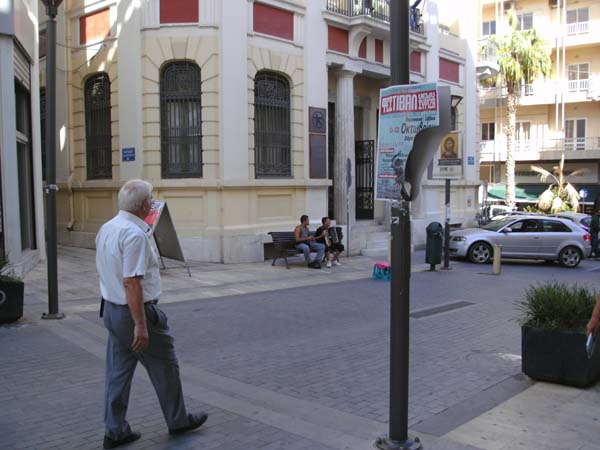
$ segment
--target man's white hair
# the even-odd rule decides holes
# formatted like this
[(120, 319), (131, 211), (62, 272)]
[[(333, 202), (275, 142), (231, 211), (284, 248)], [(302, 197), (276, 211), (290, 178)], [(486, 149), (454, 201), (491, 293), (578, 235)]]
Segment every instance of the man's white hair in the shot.
[(151, 197), (153, 185), (143, 180), (135, 179), (126, 182), (119, 191), (118, 198), (118, 206), (120, 210), (131, 212), (136, 212), (141, 210), (144, 201), (149, 200)]

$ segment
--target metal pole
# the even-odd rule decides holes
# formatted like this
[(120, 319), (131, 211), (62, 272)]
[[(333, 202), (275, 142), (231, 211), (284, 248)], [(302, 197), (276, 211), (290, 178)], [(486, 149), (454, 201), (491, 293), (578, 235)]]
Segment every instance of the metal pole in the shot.
[[(406, 200), (392, 205), (391, 245), (392, 249), (391, 262), (392, 267), (390, 321), (390, 404), (389, 433), (388, 437), (377, 438), (375, 446), (383, 450), (416, 450), (422, 448), (418, 438), (411, 439), (408, 435), (409, 357), (409, 317), (410, 311), (411, 237), (410, 204)], [(391, 64), (391, 85), (410, 84), (409, 47), (409, 0), (390, 0)]]
[(48, 18), (46, 26), (46, 131), (45, 139), (46, 143), (46, 191), (47, 195), (46, 204), (47, 219), (46, 233), (48, 291), (48, 313), (43, 314), (42, 319), (63, 319), (65, 314), (59, 313), (58, 300), (57, 261), (56, 226), (56, 193), (58, 189), (56, 185), (56, 18), (58, 6), (48, 5), (46, 10)]
[(450, 194), (451, 180), (446, 178), (445, 183), (445, 217), (444, 240), (444, 263), (442, 269), (446, 270), (450, 270), (450, 256), (449, 252), (450, 244)]

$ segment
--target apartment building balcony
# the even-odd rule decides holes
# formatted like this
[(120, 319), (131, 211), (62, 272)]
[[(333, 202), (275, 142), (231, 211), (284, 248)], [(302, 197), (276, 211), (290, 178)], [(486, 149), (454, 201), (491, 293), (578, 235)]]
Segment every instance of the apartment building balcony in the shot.
[[(541, 139), (523, 139), (515, 141), (515, 149), (514, 156), (516, 161), (537, 161), (539, 160), (558, 161), (564, 152), (566, 161), (575, 160), (583, 160), (600, 158), (600, 137), (583, 137), (579, 138)], [(479, 150), (480, 152), (480, 162), (484, 163), (501, 162), (506, 161), (506, 151), (507, 145), (505, 137), (498, 137), (492, 141), (481, 141)]]
[[(567, 24), (566, 28), (565, 45), (567, 48), (572, 47), (576, 47), (587, 46), (596, 44), (600, 44), (600, 18), (598, 19)], [(557, 30), (557, 37), (561, 37), (560, 35), (565, 33)]]
[(489, 42), (488, 39), (483, 39), (479, 41), (479, 47), (478, 60), (476, 66), (477, 76), (479, 80), (497, 76), (499, 69), (497, 61), (497, 48)]
[[(594, 73), (588, 78), (584, 79), (561, 81), (563, 80), (548, 80), (540, 79), (531, 84), (521, 86), (517, 93), (519, 97), (519, 105), (523, 106), (542, 105), (554, 104), (558, 96), (559, 103), (562, 98), (561, 94), (564, 90), (564, 102), (571, 103), (586, 102), (592, 100), (597, 100), (600, 95), (600, 73)], [(492, 87), (490, 88), (480, 88), (479, 93), (480, 107), (485, 108), (492, 108), (506, 105), (507, 89), (504, 87)]]
[[(326, 12), (338, 16), (338, 20), (345, 25), (375, 25), (386, 30), (389, 34), (390, 8), (390, 0), (327, 0)], [(416, 36), (424, 37), (425, 33), (424, 21), (421, 17), (420, 9), (416, 8), (410, 10), (410, 32)], [(327, 15), (329, 19), (334, 21), (335, 17)]]

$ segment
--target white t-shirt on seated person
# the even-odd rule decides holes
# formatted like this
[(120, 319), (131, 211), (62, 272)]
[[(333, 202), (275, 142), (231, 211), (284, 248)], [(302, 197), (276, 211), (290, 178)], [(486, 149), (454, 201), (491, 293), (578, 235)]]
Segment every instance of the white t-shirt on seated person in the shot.
[(144, 302), (159, 299), (161, 292), (161, 285), (158, 258), (147, 234), (150, 228), (145, 222), (138, 217), (126, 211), (119, 211), (118, 215), (103, 225), (96, 238), (96, 264), (99, 277), (101, 294), (104, 299), (115, 304), (126, 305), (127, 303), (123, 279), (138, 276), (143, 277), (141, 281), (143, 292)]

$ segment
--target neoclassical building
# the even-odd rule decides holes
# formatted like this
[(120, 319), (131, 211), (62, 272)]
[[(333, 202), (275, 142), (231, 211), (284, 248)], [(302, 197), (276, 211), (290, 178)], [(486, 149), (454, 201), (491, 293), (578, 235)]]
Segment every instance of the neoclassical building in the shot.
[[(91, 247), (98, 227), (116, 212), (118, 188), (129, 178), (143, 178), (153, 183), (156, 197), (167, 201), (187, 259), (233, 263), (263, 260), (268, 231), (291, 230), (305, 212), (314, 223), (327, 214), (343, 225), (350, 219), (352, 254), (384, 244), (387, 220), (386, 205), (373, 199), (379, 89), (389, 84), (389, 6), (387, 0), (65, 0), (59, 23), (59, 194), (60, 242)], [(454, 111), (460, 154), (460, 168), (452, 189), (452, 222), (464, 223), (474, 217), (479, 176), (475, 155), (478, 115), (475, 74), (477, 26), (477, 3), (473, 0), (473, 18), (461, 17), (441, 2), (431, 0), (411, 13), (411, 76), (414, 82), (439, 81), (449, 85), (457, 99), (463, 98)], [(413, 208), (416, 244), (423, 240), (426, 223), (443, 218), (443, 183), (433, 166), (425, 178), (423, 192)], [(347, 160), (351, 160), (351, 186), (347, 188)]]

